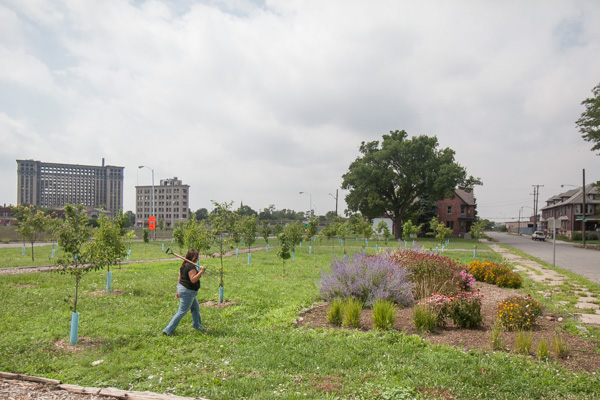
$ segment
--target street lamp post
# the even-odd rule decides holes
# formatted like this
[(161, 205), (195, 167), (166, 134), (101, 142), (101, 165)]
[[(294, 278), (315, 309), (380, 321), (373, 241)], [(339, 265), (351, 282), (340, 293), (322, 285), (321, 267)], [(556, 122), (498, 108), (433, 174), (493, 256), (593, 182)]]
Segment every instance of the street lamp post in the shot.
[(309, 218), (313, 217), (312, 216), (312, 194), (307, 192), (300, 191), (299, 194), (308, 194), (309, 196)]
[[(137, 167), (140, 169), (143, 168), (147, 168), (151, 170), (152, 174), (152, 183), (151, 202), (151, 216), (155, 217), (155, 203), (154, 196), (155, 198), (154, 189), (154, 171), (151, 167), (141, 165)], [(153, 240), (155, 240), (155, 228), (153, 231)]]
[(336, 189), (336, 194), (334, 197), (334, 195), (330, 193), (328, 194), (334, 198), (336, 202), (335, 215), (338, 216), (338, 189)]

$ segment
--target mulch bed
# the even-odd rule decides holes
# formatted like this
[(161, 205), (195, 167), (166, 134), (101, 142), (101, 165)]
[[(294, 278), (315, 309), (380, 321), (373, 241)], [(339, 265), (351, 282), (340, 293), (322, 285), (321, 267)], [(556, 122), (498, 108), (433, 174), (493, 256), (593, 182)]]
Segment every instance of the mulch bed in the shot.
[[(443, 344), (470, 350), (491, 351), (490, 337), (492, 327), (496, 318), (496, 308), (498, 303), (505, 299), (522, 293), (516, 290), (499, 288), (498, 286), (477, 282), (476, 287), (483, 296), (482, 302), (483, 326), (477, 329), (459, 329), (450, 322), (446, 328), (434, 333), (427, 333), (420, 336), (434, 344)], [(546, 339), (550, 344), (556, 332), (560, 332), (570, 351), (566, 358), (557, 358), (550, 351), (550, 359), (554, 360), (567, 369), (575, 372), (580, 371), (586, 371), (591, 372), (600, 370), (600, 357), (598, 353), (600, 346), (600, 341), (566, 333), (562, 327), (565, 322), (559, 322), (560, 315), (552, 315), (544, 314), (537, 322), (533, 329), (533, 337), (530, 357), (534, 358), (538, 343), (542, 339)], [(348, 329), (334, 326), (327, 321), (328, 304), (323, 303), (301, 313), (297, 321), (297, 326), (311, 328)], [(394, 328), (407, 334), (419, 334), (413, 322), (413, 307), (397, 310)], [(514, 353), (516, 332), (503, 332), (501, 336), (505, 346), (505, 351)], [(369, 330), (373, 329), (371, 310), (363, 310), (361, 317), (361, 330)]]

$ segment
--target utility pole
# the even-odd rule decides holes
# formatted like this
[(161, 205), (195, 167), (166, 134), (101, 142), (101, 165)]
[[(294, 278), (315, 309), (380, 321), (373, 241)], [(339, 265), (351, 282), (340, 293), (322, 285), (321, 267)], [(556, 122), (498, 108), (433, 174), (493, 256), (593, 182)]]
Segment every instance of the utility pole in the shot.
[(537, 229), (537, 220), (538, 204), (539, 192), (539, 188), (545, 186), (543, 185), (532, 185), (534, 189), (534, 194), (533, 192), (534, 200), (534, 212), (533, 229), (534, 233)]
[(582, 186), (583, 194), (583, 199), (582, 222), (581, 220), (582, 226), (582, 244), (585, 249), (586, 243), (585, 233), (586, 231), (585, 227), (586, 223), (586, 196), (585, 169), (582, 170), (583, 188)]

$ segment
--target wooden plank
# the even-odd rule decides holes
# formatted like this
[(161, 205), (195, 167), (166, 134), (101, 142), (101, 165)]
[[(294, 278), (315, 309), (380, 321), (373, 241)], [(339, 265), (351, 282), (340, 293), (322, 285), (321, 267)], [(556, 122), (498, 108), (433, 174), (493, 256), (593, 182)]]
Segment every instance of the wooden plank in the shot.
[(57, 388), (68, 391), (72, 393), (85, 394), (92, 394), (96, 395), (99, 394), (100, 390), (99, 388), (89, 387), (83, 387), (78, 385), (66, 384), (62, 384), (57, 386), (59, 387)]
[(0, 372), (0, 377), (7, 379), (20, 380), (47, 384), (58, 385), (62, 383), (61, 381), (53, 379), (38, 377), (20, 374), (16, 374), (3, 372)]

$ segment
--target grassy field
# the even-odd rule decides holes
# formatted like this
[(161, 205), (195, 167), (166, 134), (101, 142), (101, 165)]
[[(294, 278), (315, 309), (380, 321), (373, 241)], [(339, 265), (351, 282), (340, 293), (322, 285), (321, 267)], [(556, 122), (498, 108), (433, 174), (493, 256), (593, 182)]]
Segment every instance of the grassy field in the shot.
[[(0, 276), (0, 370), (47, 377), (85, 386), (109, 386), (142, 391), (146, 390), (217, 399), (401, 399), (409, 398), (504, 399), (597, 399), (600, 392), (600, 375), (568, 372), (556, 365), (501, 353), (483, 353), (430, 344), (418, 337), (396, 332), (373, 332), (296, 328), (293, 321), (301, 310), (319, 301), (317, 284), (322, 270), (327, 269), (334, 255), (343, 256), (340, 244), (309, 249), (307, 243), (297, 249), (295, 260), (286, 261), (285, 274), (275, 248), (253, 252), (250, 266), (245, 255), (225, 258), (225, 300), (236, 304), (225, 308), (201, 307), (202, 322), (209, 330), (207, 336), (192, 330), (190, 315), (186, 316), (171, 338), (160, 334), (176, 310), (178, 302), (174, 297), (179, 261), (163, 261), (125, 265), (121, 269), (113, 268), (112, 294), (104, 293), (106, 272), (91, 272), (81, 282), (78, 309), (80, 313), (79, 344), (74, 347), (67, 345), (74, 285), (73, 277), (52, 273)], [(209, 272), (203, 279), (198, 301), (217, 300), (219, 260), (205, 260)], [(445, 251), (448, 256), (471, 261), (472, 251)], [(497, 255), (487, 252), (478, 252), (478, 259)], [(361, 246), (347, 249), (362, 251)], [(367, 254), (376, 250), (370, 245)]]
[[(34, 259), (32, 263), (31, 245), (26, 243), (24, 252), (22, 247), (0, 247), (0, 268), (14, 267), (54, 265), (61, 252), (57, 245), (51, 243), (34, 247)], [(130, 242), (130, 260), (168, 259), (173, 257), (166, 254), (165, 250), (170, 247), (176, 252), (185, 252), (170, 240), (162, 241), (158, 240), (147, 244), (140, 241)], [(474, 240), (452, 239), (449, 244), (444, 246), (444, 252), (459, 249), (468, 250), (471, 254), (475, 244)], [(436, 240), (431, 238), (420, 238), (415, 241), (415, 245), (420, 246), (431, 251), (435, 251), (437, 246), (438, 253), (442, 253), (442, 248)], [(404, 242), (389, 241), (388, 243), (371, 239), (366, 247), (372, 251), (376, 248), (383, 248), (387, 247), (396, 248), (405, 246)], [(364, 239), (360, 238), (346, 239), (346, 246), (358, 252), (365, 244)], [(312, 246), (319, 246), (342, 247), (336, 238), (322, 243), (314, 242)], [(266, 243), (264, 239), (258, 238), (252, 247), (265, 247)], [(484, 243), (478, 243), (477, 251), (485, 251), (490, 248)], [(278, 240), (272, 237), (269, 241), (270, 246), (278, 246)], [(240, 242), (239, 251), (247, 247)], [(406, 247), (412, 247), (412, 241), (406, 243)], [(303, 246), (307, 247), (312, 244), (306, 241)], [(52, 252), (54, 248), (54, 258)], [(215, 247), (214, 252), (218, 251)]]

